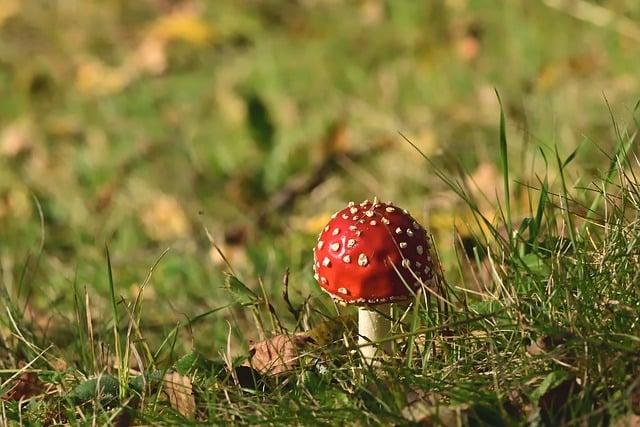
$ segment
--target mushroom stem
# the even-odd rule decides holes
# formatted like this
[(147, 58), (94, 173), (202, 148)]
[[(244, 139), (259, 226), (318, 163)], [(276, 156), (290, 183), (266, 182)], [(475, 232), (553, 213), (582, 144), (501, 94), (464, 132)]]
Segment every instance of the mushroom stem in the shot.
[(358, 308), (358, 331), (359, 337), (358, 342), (364, 360), (368, 363), (374, 362), (375, 357), (390, 350), (390, 342), (386, 342), (379, 345), (376, 343), (388, 336), (391, 328), (390, 313), (390, 304), (380, 304), (375, 306), (362, 306)]

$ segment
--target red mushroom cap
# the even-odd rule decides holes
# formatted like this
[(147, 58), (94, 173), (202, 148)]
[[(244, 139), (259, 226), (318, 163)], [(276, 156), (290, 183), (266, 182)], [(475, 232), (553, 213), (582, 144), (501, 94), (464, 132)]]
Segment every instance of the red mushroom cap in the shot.
[(334, 214), (319, 236), (317, 244), (314, 249), (314, 276), (322, 289), (341, 302), (351, 304), (377, 304), (406, 299), (424, 284), (431, 285), (434, 275), (434, 262), (431, 256), (431, 247), (427, 231), (414, 220), (407, 212), (391, 204), (365, 201), (357, 206), (351, 201), (348, 206)]

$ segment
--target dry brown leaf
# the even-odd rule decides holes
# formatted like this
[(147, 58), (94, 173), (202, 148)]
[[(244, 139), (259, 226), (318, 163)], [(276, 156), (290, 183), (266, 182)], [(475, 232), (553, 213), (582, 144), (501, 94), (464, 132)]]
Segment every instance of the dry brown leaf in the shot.
[(32, 144), (32, 130), (31, 123), (27, 120), (21, 120), (10, 125), (3, 129), (0, 135), (0, 155), (11, 158), (16, 156), (29, 149)]
[(627, 414), (616, 419), (611, 425), (614, 427), (640, 427), (640, 416), (635, 414)]
[(261, 341), (252, 345), (250, 349), (252, 355), (251, 362), (252, 367), (261, 373), (266, 373), (274, 375), (292, 370), (299, 364), (299, 352), (308, 342), (308, 338), (306, 334), (303, 333), (294, 335), (277, 335), (267, 340)]
[(120, 67), (114, 67), (108, 66), (100, 60), (91, 58), (84, 61), (79, 64), (76, 71), (75, 82), (76, 89), (81, 93), (102, 96), (113, 94), (121, 91), (136, 77), (137, 73), (135, 69), (127, 64)]
[(40, 381), (36, 373), (32, 372), (23, 372), (17, 379), (12, 387), (2, 396), (0, 400), (13, 401), (18, 401), (28, 399), (31, 397), (38, 395), (44, 392), (45, 384)]
[(467, 418), (468, 405), (460, 405), (452, 406), (442, 405), (439, 401), (439, 396), (435, 395), (428, 395), (420, 390), (419, 391), (410, 392), (407, 398), (408, 404), (402, 409), (401, 414), (408, 421), (422, 425), (429, 426), (433, 425), (444, 426), (455, 426), (467, 424)]
[(142, 72), (146, 72), (153, 75), (158, 75), (163, 73), (167, 67), (166, 42), (152, 37), (147, 37), (140, 43), (134, 55), (131, 60), (135, 63), (138, 70)]
[(186, 418), (192, 419), (195, 417), (196, 407), (195, 399), (193, 393), (191, 380), (187, 377), (176, 372), (166, 373), (164, 377), (164, 392), (168, 397), (171, 407), (174, 409)]
[(153, 239), (158, 241), (167, 240), (183, 237), (190, 232), (190, 226), (187, 217), (178, 200), (168, 195), (160, 194), (148, 205), (144, 206), (140, 214), (140, 219), (148, 236)]
[(0, 219), (7, 217), (11, 217), (15, 219), (21, 219), (26, 220), (31, 217), (32, 209), (32, 202), (27, 191), (16, 186), (16, 187), (10, 189), (3, 193), (0, 193)]

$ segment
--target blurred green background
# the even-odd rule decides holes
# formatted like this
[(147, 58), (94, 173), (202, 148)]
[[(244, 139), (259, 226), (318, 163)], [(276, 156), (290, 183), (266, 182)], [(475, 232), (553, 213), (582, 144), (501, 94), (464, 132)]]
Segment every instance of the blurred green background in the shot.
[[(47, 335), (73, 317), (73, 284), (88, 288), (94, 315), (107, 328), (108, 291), (104, 244), (110, 247), (118, 295), (132, 299), (153, 264), (166, 248), (172, 248), (160, 262), (145, 293), (144, 326), (151, 338), (164, 336), (177, 322), (230, 301), (223, 287), (225, 265), (206, 237), (206, 226), (238, 276), (256, 290), (261, 279), (277, 307), (281, 305), (281, 277), (289, 266), (292, 298), (298, 304), (309, 294), (328, 307), (312, 278), (311, 249), (316, 235), (330, 214), (350, 201), (378, 196), (407, 208), (435, 233), (446, 266), (453, 263), (454, 220), (465, 217), (461, 205), (416, 150), (403, 140), (401, 133), (453, 176), (464, 174), (488, 196), (481, 208), (490, 213), (502, 184), (497, 160), (499, 105), (493, 88), (499, 90), (506, 111), (514, 180), (533, 185), (542, 162), (533, 162), (528, 154), (557, 147), (566, 156), (580, 145), (572, 185), (588, 180), (607, 160), (604, 154), (616, 144), (607, 101), (615, 117), (626, 118), (638, 97), (640, 61), (640, 8), (636, 0), (562, 1), (453, 0), (429, 2), (406, 0), (177, 1), (0, 0), (0, 264), (3, 282), (24, 308), (27, 316)], [(253, 331), (240, 331), (243, 313), (228, 310), (193, 329), (193, 342), (211, 352), (224, 343), (229, 327), (244, 339), (255, 339)], [(514, 207), (522, 215), (530, 211), (525, 190)]]

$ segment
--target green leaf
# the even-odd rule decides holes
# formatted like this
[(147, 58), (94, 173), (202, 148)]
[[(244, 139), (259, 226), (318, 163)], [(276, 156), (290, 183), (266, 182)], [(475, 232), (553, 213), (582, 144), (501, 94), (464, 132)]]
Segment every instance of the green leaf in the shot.
[(535, 253), (530, 253), (521, 257), (522, 261), (527, 267), (532, 272), (536, 274), (545, 274), (549, 273), (549, 268), (539, 256)]
[(269, 151), (273, 148), (274, 142), (275, 128), (266, 105), (262, 98), (254, 92), (245, 97), (245, 101), (247, 108), (247, 114), (249, 130), (253, 139), (260, 148), (265, 151)]
[(225, 281), (225, 288), (232, 293), (236, 302), (243, 304), (254, 304), (258, 303), (260, 299), (257, 294), (253, 291), (246, 285), (234, 275), (228, 274)]
[(556, 370), (547, 375), (540, 385), (531, 393), (531, 400), (537, 401), (550, 391), (557, 387), (572, 376), (567, 372), (562, 370)]
[(119, 382), (117, 378), (111, 375), (103, 375), (99, 377), (87, 380), (74, 388), (67, 396), (70, 399), (76, 404), (80, 404), (85, 403), (94, 399), (99, 399), (102, 405), (106, 405), (114, 402), (119, 396)]
[(212, 373), (216, 377), (226, 376), (226, 367), (224, 362), (220, 360), (211, 360), (204, 357), (203, 355), (196, 351), (187, 354), (174, 363), (174, 369), (182, 375), (189, 375), (197, 372), (201, 374), (208, 374)]

